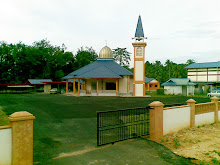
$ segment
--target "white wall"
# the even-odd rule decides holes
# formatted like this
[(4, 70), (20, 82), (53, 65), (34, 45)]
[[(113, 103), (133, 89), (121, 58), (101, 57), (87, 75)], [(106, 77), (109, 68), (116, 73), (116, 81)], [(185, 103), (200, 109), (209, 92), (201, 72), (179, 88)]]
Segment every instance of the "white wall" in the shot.
[(218, 119), (220, 122), (220, 109), (218, 112)]
[(119, 79), (119, 93), (127, 93), (127, 76), (122, 77), (124, 78)]
[(180, 130), (185, 128), (190, 127), (190, 107), (179, 107), (181, 108), (177, 108), (171, 109), (163, 110), (163, 134), (165, 135), (169, 133), (176, 132)]
[(187, 96), (190, 95), (194, 95), (194, 88), (196, 87), (192, 86), (187, 86)]
[(143, 70), (143, 61), (135, 61), (135, 81), (144, 81), (144, 80), (143, 73), (144, 75)]
[(208, 112), (210, 113), (198, 114), (200, 115), (195, 115), (195, 126), (206, 124), (209, 124), (214, 123), (214, 112)]
[(135, 84), (135, 96), (143, 96), (143, 84)]
[(182, 94), (182, 86), (164, 86), (165, 92), (165, 94)]
[(133, 76), (130, 76), (130, 82), (129, 80), (130, 84), (129, 83), (130, 86), (130, 93), (133, 93), (133, 85), (134, 81)]
[(12, 132), (11, 128), (6, 128), (8, 129), (0, 129), (0, 165), (11, 165), (11, 160), (12, 144)]

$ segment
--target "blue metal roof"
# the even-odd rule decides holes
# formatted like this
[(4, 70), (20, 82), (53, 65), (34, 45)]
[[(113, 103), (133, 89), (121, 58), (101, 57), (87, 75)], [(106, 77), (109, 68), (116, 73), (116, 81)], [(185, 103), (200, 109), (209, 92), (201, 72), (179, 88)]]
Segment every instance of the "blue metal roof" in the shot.
[(155, 79), (153, 78), (151, 78), (145, 77), (145, 83), (148, 83), (152, 81), (153, 80)]
[(186, 69), (201, 68), (215, 68), (219, 67), (220, 69), (220, 62), (209, 62), (205, 63), (195, 63), (191, 64), (184, 68)]
[(112, 59), (107, 60), (99, 59), (98, 60), (79, 69), (75, 71), (68, 74), (67, 76), (63, 77), (63, 79), (78, 78), (121, 78), (122, 75), (133, 75), (133, 73), (132, 73), (123, 67), (118, 64)]
[(123, 78), (117, 74), (113, 72), (109, 69), (104, 66), (97, 66), (99, 67), (95, 68), (94, 69), (87, 72), (85, 72), (82, 74), (75, 76), (75, 78)]
[(52, 80), (50, 79), (28, 79), (28, 80), (30, 83), (31, 84), (39, 85), (37, 84), (41, 85), (39, 84), (46, 84), (42, 82), (52, 82)]
[(144, 34), (142, 25), (141, 16), (139, 15), (138, 21), (135, 34), (135, 37), (144, 37)]

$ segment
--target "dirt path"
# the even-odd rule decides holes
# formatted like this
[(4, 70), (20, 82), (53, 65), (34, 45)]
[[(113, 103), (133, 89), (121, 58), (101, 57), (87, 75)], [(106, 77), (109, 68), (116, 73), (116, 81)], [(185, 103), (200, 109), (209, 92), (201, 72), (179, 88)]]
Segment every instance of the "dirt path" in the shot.
[(198, 159), (193, 162), (199, 164), (203, 162), (205, 162), (210, 164), (220, 164), (220, 123), (214, 123), (216, 124), (204, 125), (199, 127), (191, 128), (180, 131), (176, 133), (165, 135), (165, 137), (156, 141), (157, 142), (162, 144), (173, 151), (175, 153), (186, 158), (193, 158)]

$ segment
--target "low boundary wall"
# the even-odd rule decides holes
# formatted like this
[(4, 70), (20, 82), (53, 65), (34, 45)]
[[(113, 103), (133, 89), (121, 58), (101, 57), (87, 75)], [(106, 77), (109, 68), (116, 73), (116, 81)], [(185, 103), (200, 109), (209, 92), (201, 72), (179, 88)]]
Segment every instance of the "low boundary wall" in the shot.
[(0, 126), (0, 164), (5, 165), (11, 165), (12, 151), (12, 130), (11, 126)]
[(152, 103), (148, 105), (151, 107), (150, 112), (150, 138), (153, 139), (162, 138), (164, 134), (165, 135), (171, 133), (176, 132), (182, 129), (192, 127), (198, 126), (206, 124), (209, 124), (220, 121), (220, 102), (218, 97), (212, 97), (210, 102), (206, 103), (196, 104), (196, 101), (192, 99), (187, 100), (187, 105), (171, 107), (164, 108), (164, 104), (158, 101), (152, 102)]
[(33, 115), (25, 111), (21, 111), (23, 112), (16, 112), (9, 116), (10, 126), (0, 126), (0, 165), (29, 165), (33, 164), (33, 121), (35, 118)]

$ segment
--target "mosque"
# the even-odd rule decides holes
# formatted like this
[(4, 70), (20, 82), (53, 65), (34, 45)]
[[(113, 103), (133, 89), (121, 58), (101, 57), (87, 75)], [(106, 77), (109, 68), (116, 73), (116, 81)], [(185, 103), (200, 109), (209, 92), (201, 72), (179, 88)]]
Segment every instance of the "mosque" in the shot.
[[(68, 81), (73, 81), (73, 91), (74, 95), (83, 96), (113, 96), (126, 95), (141, 96), (145, 96), (145, 48), (146, 44), (144, 41), (144, 35), (142, 25), (141, 17), (139, 15), (136, 31), (134, 39), (136, 41), (132, 44), (134, 48), (134, 74), (123, 67), (114, 61), (112, 51), (108, 46), (103, 47), (100, 52), (98, 59), (94, 62), (83, 67), (66, 75), (63, 79), (66, 80), (66, 92), (68, 92)], [(79, 89), (76, 90), (76, 79), (78, 83), (77, 87)]]

